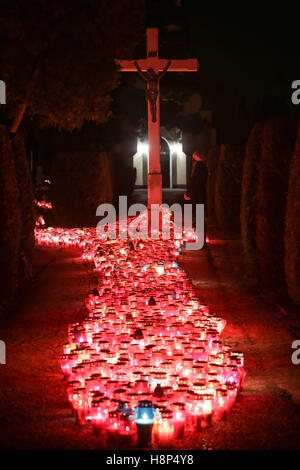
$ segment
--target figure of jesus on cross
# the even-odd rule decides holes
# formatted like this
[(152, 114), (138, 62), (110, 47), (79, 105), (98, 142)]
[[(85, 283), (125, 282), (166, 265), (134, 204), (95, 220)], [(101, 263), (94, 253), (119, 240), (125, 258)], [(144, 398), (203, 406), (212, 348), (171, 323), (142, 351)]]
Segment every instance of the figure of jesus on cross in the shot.
[(116, 63), (120, 66), (120, 70), (124, 72), (138, 72), (147, 84), (146, 97), (148, 104), (148, 140), (149, 158), (148, 191), (148, 206), (150, 209), (153, 204), (162, 205), (162, 180), (160, 160), (160, 126), (159, 103), (159, 81), (169, 71), (175, 72), (198, 71), (198, 59), (174, 60), (160, 59), (158, 56), (158, 28), (147, 28), (147, 58), (136, 60), (116, 60)]
[(172, 61), (169, 61), (163, 71), (157, 74), (151, 67), (147, 72), (142, 72), (137, 61), (134, 61), (134, 63), (140, 76), (147, 82), (146, 99), (149, 103), (152, 117), (152, 122), (156, 122), (156, 105), (158, 94), (158, 82), (166, 73)]

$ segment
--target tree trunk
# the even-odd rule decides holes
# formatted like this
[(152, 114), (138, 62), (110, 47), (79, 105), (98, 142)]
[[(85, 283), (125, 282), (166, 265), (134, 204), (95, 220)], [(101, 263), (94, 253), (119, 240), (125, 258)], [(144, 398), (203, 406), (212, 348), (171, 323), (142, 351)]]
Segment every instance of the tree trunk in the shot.
[(34, 88), (35, 81), (37, 77), (39, 72), (39, 68), (37, 63), (36, 63), (33, 69), (32, 77), (31, 78), (28, 84), (23, 103), (21, 104), (17, 113), (13, 120), (13, 121), (10, 127), (10, 133), (12, 134), (16, 134), (21, 123), (27, 106), (32, 93)]

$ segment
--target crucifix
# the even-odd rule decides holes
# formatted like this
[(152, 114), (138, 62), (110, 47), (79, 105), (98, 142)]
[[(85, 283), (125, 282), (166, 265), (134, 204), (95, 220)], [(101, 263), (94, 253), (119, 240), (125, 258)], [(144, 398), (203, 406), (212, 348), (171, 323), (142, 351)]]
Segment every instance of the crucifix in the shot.
[(160, 59), (158, 55), (158, 28), (147, 28), (147, 58), (136, 60), (115, 60), (122, 72), (138, 72), (147, 84), (146, 97), (148, 104), (148, 152), (149, 163), (148, 186), (148, 206), (150, 209), (152, 204), (162, 204), (162, 180), (160, 160), (160, 123), (159, 100), (159, 80), (168, 72), (190, 72), (198, 70), (198, 59), (174, 60)]

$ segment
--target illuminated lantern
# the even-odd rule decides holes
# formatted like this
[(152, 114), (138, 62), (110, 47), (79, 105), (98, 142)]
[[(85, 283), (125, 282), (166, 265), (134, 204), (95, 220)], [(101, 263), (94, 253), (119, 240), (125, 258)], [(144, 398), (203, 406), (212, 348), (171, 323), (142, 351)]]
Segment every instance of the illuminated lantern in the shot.
[(235, 359), (235, 364), (241, 366), (241, 367), (244, 366), (244, 357), (243, 353), (238, 351), (233, 351), (230, 358), (232, 362), (233, 359)]
[(228, 409), (229, 411), (233, 405), (237, 395), (237, 388), (235, 384), (231, 383), (226, 383), (226, 387), (228, 395), (228, 399), (227, 403)]
[(185, 404), (180, 402), (174, 402), (172, 405), (173, 414), (174, 432), (174, 438), (176, 439), (180, 439), (183, 437), (185, 424), (186, 422), (186, 417)]
[(161, 409), (158, 416), (156, 424), (156, 436), (157, 442), (160, 447), (169, 447), (173, 441), (174, 435), (174, 429), (175, 427), (173, 421), (173, 414), (171, 410)]
[(158, 275), (163, 275), (165, 271), (164, 269), (164, 265), (161, 263), (157, 265), (156, 266), (155, 268)]
[(127, 393), (128, 400), (129, 400), (132, 407), (134, 410), (137, 407), (140, 400), (140, 395), (132, 392), (128, 392), (130, 393)]
[(106, 429), (107, 429), (108, 436), (112, 439), (116, 439), (118, 437), (120, 425), (120, 419), (119, 421), (120, 413), (117, 411), (109, 411), (108, 416), (108, 420)]
[(131, 443), (136, 440), (137, 432), (137, 427), (132, 414), (128, 413), (121, 413), (119, 421), (120, 421), (119, 430), (119, 435), (122, 442)]
[(105, 404), (107, 402), (101, 398), (97, 398), (92, 401), (91, 406), (91, 414), (90, 416), (94, 430), (94, 434), (97, 435), (101, 432), (105, 430), (105, 425), (108, 418), (108, 411)]
[(212, 407), (214, 396), (209, 394), (195, 394), (192, 398), (191, 408), (191, 412), (192, 424), (195, 431), (199, 431), (203, 428), (207, 427), (211, 420)]
[(80, 324), (75, 330), (74, 333), (74, 341), (77, 346), (84, 342), (86, 342), (87, 338), (85, 330)]
[(76, 410), (76, 423), (81, 425), (85, 424), (86, 412), (86, 403), (85, 388), (82, 387), (74, 389), (72, 402), (73, 402), (74, 409)]
[(129, 403), (125, 401), (120, 401), (118, 405), (118, 407), (117, 411), (123, 414), (132, 415), (132, 410), (129, 406)]
[(124, 401), (126, 398), (127, 393), (125, 388), (121, 388), (123, 389), (115, 389), (113, 393), (114, 400), (115, 399), (117, 399), (120, 403), (120, 401)]
[(134, 416), (135, 422), (137, 426), (138, 440), (139, 445), (144, 446), (151, 444), (153, 423), (154, 423), (156, 416), (156, 412), (154, 407), (152, 406), (152, 402), (148, 400), (144, 400), (139, 402), (138, 406), (135, 411)]
[(233, 365), (228, 365), (225, 370), (226, 376), (226, 383), (228, 383), (237, 387), (239, 386), (240, 382), (240, 376), (239, 371), (237, 366)]
[(213, 412), (213, 420), (220, 420), (225, 418), (226, 417), (227, 409), (228, 398), (228, 394), (226, 389), (218, 388), (215, 393), (214, 407)]
[(214, 395), (210, 394), (204, 394), (203, 397), (203, 414), (200, 420), (201, 426), (201, 428), (204, 428), (208, 426), (211, 422), (212, 416), (212, 412), (214, 397)]
[(72, 415), (76, 417), (75, 402), (77, 395), (75, 391), (76, 389), (81, 387), (81, 382), (77, 381), (70, 381), (68, 385), (67, 392), (68, 399), (71, 405), (72, 409)]
[(150, 390), (148, 383), (146, 380), (137, 380), (135, 383), (134, 388), (134, 392), (139, 394), (144, 393), (148, 393)]
[(65, 354), (61, 355), (60, 359), (60, 363), (61, 367), (63, 373), (66, 378), (72, 373), (72, 368), (76, 365), (77, 359), (77, 354), (75, 353), (71, 353), (69, 354)]

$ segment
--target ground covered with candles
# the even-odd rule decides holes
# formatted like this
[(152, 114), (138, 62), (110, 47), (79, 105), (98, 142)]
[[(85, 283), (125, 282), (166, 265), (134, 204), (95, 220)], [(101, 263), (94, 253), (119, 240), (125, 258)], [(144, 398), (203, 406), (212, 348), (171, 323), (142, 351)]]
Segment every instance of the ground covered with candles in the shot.
[(53, 448), (107, 449), (143, 447), (189, 449), (251, 449), (298, 448), (300, 435), (300, 412), (299, 371), (291, 362), (291, 345), (297, 330), (297, 323), (287, 320), (294, 315), (247, 291), (243, 283), (239, 241), (213, 238), (205, 249), (197, 252), (186, 251), (181, 243), (170, 240), (124, 240), (98, 241), (93, 230), (54, 230), (38, 230), (34, 284), (20, 299), (18, 311), (4, 320), (1, 335), (7, 346), (7, 364), (1, 368), (0, 436), (1, 448)]

